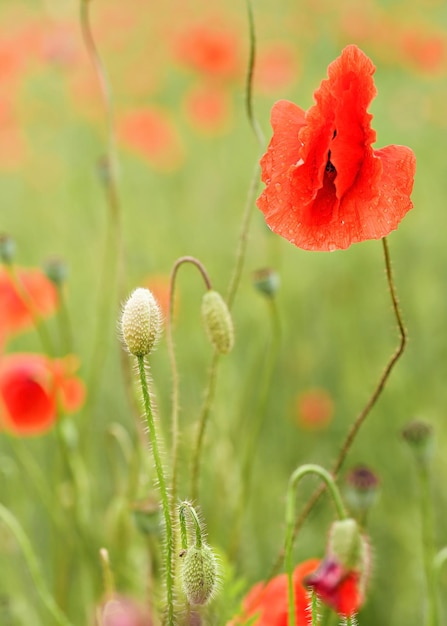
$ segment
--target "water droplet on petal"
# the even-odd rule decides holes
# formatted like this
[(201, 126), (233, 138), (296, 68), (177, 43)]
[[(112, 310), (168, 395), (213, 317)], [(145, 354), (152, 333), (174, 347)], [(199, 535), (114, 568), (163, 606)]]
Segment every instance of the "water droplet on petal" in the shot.
[(331, 252), (337, 250), (337, 247), (335, 243), (333, 242), (328, 242), (328, 250)]

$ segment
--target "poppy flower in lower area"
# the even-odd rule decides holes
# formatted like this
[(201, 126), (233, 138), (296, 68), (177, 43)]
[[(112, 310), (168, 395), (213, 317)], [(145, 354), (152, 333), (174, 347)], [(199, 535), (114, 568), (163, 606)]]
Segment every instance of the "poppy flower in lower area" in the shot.
[(367, 537), (363, 534), (357, 522), (352, 517), (332, 522), (325, 557), (321, 562), (317, 570), (307, 576), (304, 582), (307, 586), (313, 589), (321, 600), (336, 611), (340, 616), (347, 617), (355, 615), (363, 603), (370, 573), (370, 549)]
[(65, 413), (74, 412), (82, 406), (85, 396), (85, 389), (81, 380), (74, 375), (78, 365), (76, 358), (71, 356), (60, 359), (51, 359), (44, 355), (28, 353), (7, 354), (0, 358), (0, 426), (5, 430), (17, 435), (36, 435), (43, 434), (53, 426), (58, 416), (58, 406)]
[(356, 614), (363, 603), (363, 597), (360, 586), (360, 573), (356, 571), (351, 571), (347, 573), (341, 565), (334, 559), (326, 558), (321, 563), (317, 571), (309, 575), (306, 580), (306, 585), (314, 589), (318, 597), (326, 604), (335, 610), (339, 615), (347, 617)]
[(40, 269), (20, 269), (16, 271), (17, 279), (23, 290), (23, 294), (17, 288), (6, 268), (0, 268), (0, 344), (11, 335), (29, 328), (34, 324), (33, 312), (41, 317), (47, 317), (54, 313), (58, 304), (57, 292), (54, 285)]
[[(243, 601), (243, 613), (232, 621), (226, 626), (242, 626), (248, 622), (251, 626), (288, 626), (288, 583), (286, 574), (282, 574), (273, 578), (267, 583), (260, 582), (253, 587)], [(293, 574), (297, 626), (306, 626), (309, 622), (309, 595), (302, 581), (319, 566), (320, 561), (316, 559), (309, 559), (296, 567)]]
[(306, 112), (292, 102), (281, 100), (274, 105), (271, 115), (273, 135), (266, 153), (261, 160), (262, 180), (267, 184), (257, 203), (272, 230), (300, 248), (324, 251), (344, 249), (357, 242), (384, 237), (396, 227), (413, 205), (410, 198), (415, 174), (415, 156), (408, 147), (393, 145), (377, 150), (372, 149), (377, 134), (371, 127), (372, 116), (366, 110), (377, 92), (373, 80), (375, 68), (371, 60), (355, 45), (349, 45), (328, 68), (328, 79), (324, 80), (314, 95), (316, 103)]

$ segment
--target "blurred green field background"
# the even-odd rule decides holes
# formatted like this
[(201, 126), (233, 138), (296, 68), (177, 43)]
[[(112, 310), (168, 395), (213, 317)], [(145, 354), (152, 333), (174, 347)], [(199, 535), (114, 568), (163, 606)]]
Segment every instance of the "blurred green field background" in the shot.
[[(348, 457), (345, 469), (364, 462), (380, 476), (380, 495), (368, 525), (373, 551), (373, 571), (367, 602), (358, 619), (361, 625), (420, 625), (425, 600), (417, 484), (412, 460), (399, 435), (403, 425), (416, 415), (433, 423), (436, 433), (433, 490), (437, 544), (446, 545), (447, 489), (446, 364), (447, 346), (446, 143), (447, 125), (447, 5), (439, 1), (380, 2), (261, 0), (254, 2), (259, 61), (254, 80), (254, 110), (268, 139), (270, 135), (269, 112), (275, 100), (287, 97), (306, 109), (329, 64), (347, 43), (357, 43), (375, 62), (378, 95), (371, 107), (378, 148), (392, 143), (409, 145), (417, 155), (417, 169), (412, 210), (389, 240), (397, 288), (409, 337), (408, 348)], [(272, 329), (266, 300), (252, 287), (252, 271), (270, 265), (282, 278), (277, 300), (282, 329), (281, 348), (271, 387), (261, 440), (255, 458), (251, 497), (247, 504), (241, 547), (233, 561), (235, 578), (245, 582), (238, 587), (231, 583), (233, 596), (214, 623), (223, 625), (250, 584), (266, 576), (283, 543), (284, 494), (289, 474), (301, 463), (318, 462), (330, 468), (351, 422), (366, 402), (399, 339), (386, 284), (380, 241), (366, 242), (334, 254), (303, 252), (269, 232), (258, 209), (254, 209), (244, 270), (233, 311), (236, 333), (235, 350), (221, 362), (215, 402), (206, 438), (200, 505), (211, 543), (226, 553), (237, 498), (244, 439), (257, 405), (262, 364)], [(114, 102), (123, 226), (125, 290), (167, 279), (177, 257), (193, 254), (206, 265), (215, 287), (225, 294), (232, 271), (244, 206), (259, 151), (244, 110), (244, 84), (248, 53), (246, 6), (242, 0), (164, 2), (95, 0), (91, 2), (92, 29), (109, 76)], [(106, 147), (104, 112), (94, 74), (82, 44), (75, 0), (2, 0), (0, 9), (0, 229), (16, 240), (18, 265), (38, 266), (54, 254), (66, 260), (69, 268), (67, 295), (82, 376), (86, 377), (94, 338), (108, 210), (96, 166)], [(124, 516), (132, 548), (124, 556), (120, 551), (121, 526), (115, 520), (128, 467), (110, 433), (111, 424), (121, 424), (135, 443), (137, 436), (124, 391), (120, 367), (121, 348), (116, 328), (119, 306), (113, 297), (107, 327), (108, 350), (95, 407), (72, 418), (80, 432), (92, 492), (91, 527), (97, 546), (108, 546), (123, 592), (144, 596), (146, 544), (127, 509)], [(63, 493), (55, 437), (52, 433), (20, 442), (0, 434), (0, 501), (16, 514), (32, 540), (50, 587), (57, 587), (53, 567), (63, 543), (19, 455), (35, 458), (58, 507)], [(200, 323), (201, 282), (192, 268), (180, 270), (175, 335), (181, 380), (181, 414), (185, 458), (201, 405), (212, 351)], [(36, 594), (17, 545), (6, 530), (0, 527), (0, 625), (51, 624)], [(234, 65), (229, 73), (200, 71), (178, 53), (178, 39), (199, 23), (231, 37)], [(87, 624), (102, 591), (99, 563), (83, 564), (73, 560), (67, 609), (74, 624)], [(314, 387), (326, 390), (334, 404), (334, 418), (323, 430), (305, 428), (298, 420), (296, 405), (298, 395)], [(332, 511), (325, 500), (309, 518), (296, 543), (296, 560), (322, 555)], [(145, 155), (128, 140), (125, 121), (140, 110), (155, 111), (168, 126), (160, 146), (149, 140)], [(163, 434), (169, 439), (171, 383), (165, 338), (150, 362)], [(190, 113), (190, 95), (203, 88), (218, 91), (224, 113), (205, 127)], [(30, 331), (6, 345), (7, 352), (41, 350), (36, 334)], [(182, 465), (181, 487), (188, 491), (187, 460)], [(311, 480), (300, 489), (302, 503), (313, 484)], [(445, 595), (447, 576), (440, 581)]]

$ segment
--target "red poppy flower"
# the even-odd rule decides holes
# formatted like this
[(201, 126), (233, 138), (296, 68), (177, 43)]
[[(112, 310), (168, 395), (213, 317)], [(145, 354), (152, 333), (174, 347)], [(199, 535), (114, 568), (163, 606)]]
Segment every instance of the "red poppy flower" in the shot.
[(336, 559), (328, 557), (324, 559), (317, 570), (306, 578), (306, 585), (314, 589), (320, 599), (326, 604), (334, 609), (339, 615), (347, 617), (357, 613), (364, 600), (360, 582), (360, 572), (356, 571), (346, 571)]
[[(0, 268), (0, 343), (11, 335), (29, 328), (34, 324), (33, 315), (29, 305), (17, 290), (11, 277), (5, 268)], [(19, 269), (17, 273), (17, 278), (34, 310), (40, 317), (48, 317), (56, 311), (58, 301), (56, 288), (40, 269)]]
[(377, 136), (370, 124), (372, 117), (366, 110), (376, 93), (373, 77), (375, 67), (369, 58), (355, 45), (349, 45), (328, 68), (328, 77), (314, 94), (316, 103), (306, 112), (291, 102), (279, 101), (273, 106), (271, 118), (274, 134), (267, 151), (261, 161), (263, 181), (267, 184), (257, 203), (271, 229), (302, 249), (323, 251), (348, 248), (352, 243), (383, 237), (398, 226), (399, 222), (413, 206), (410, 199), (415, 171), (415, 156), (408, 147), (392, 145), (376, 151), (371, 147)]
[(73, 357), (52, 360), (44, 355), (38, 354), (18, 353), (3, 356), (0, 360), (0, 426), (16, 435), (35, 435), (42, 434), (52, 427), (56, 420), (59, 405), (66, 413), (75, 411), (82, 405), (85, 395), (84, 385), (74, 374), (77, 367), (77, 360)]
[[(249, 621), (251, 626), (288, 626), (288, 586), (286, 574), (282, 574), (270, 580), (267, 584), (259, 583), (253, 587), (243, 601), (243, 614), (230, 622), (227, 626), (241, 626)], [(308, 624), (308, 616), (309, 597), (302, 580), (319, 566), (319, 559), (310, 559), (297, 566), (293, 574), (296, 608), (296, 618), (297, 626), (304, 626)], [(255, 617), (255, 621), (250, 620)]]

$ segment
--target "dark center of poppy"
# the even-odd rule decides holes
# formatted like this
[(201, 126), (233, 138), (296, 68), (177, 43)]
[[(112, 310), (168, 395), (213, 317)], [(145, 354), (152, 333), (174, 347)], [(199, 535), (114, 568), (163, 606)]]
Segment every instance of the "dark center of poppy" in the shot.
[(332, 181), (336, 178), (337, 174), (337, 171), (335, 167), (331, 161), (331, 150), (329, 150), (328, 153), (327, 164), (326, 162), (325, 172), (328, 177), (330, 181)]

